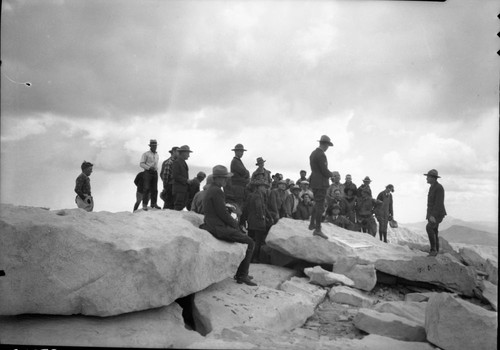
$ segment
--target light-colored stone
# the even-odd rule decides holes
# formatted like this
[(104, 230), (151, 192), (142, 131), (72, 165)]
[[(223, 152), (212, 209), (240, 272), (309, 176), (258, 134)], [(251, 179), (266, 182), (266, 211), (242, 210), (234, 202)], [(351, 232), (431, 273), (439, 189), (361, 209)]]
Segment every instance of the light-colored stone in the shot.
[(377, 280), (376, 271), (373, 264), (358, 264), (357, 259), (343, 258), (339, 258), (333, 266), (333, 272), (344, 275), (350, 279), (354, 282), (354, 287), (366, 291), (371, 291), (375, 287)]
[(468, 296), (474, 296), (474, 290), (478, 288), (477, 281), (477, 275), (474, 269), (466, 266), (460, 263), (447, 254), (439, 254), (434, 257), (419, 257), (409, 261), (400, 261), (396, 263), (391, 260), (378, 260), (375, 264), (376, 269), (388, 274), (404, 278), (408, 280), (425, 282), (433, 284), (454, 292)]
[(383, 313), (391, 313), (398, 316), (406, 318), (424, 327), (425, 323), (425, 318), (426, 302), (393, 301), (389, 301), (387, 302), (382, 302), (375, 305), (373, 309), (376, 311)]
[(485, 271), (486, 269), (486, 259), (481, 256), (474, 250), (468, 247), (463, 247), (459, 249), (459, 253), (465, 264), (473, 267), (480, 271)]
[(187, 330), (184, 325), (181, 308), (176, 302), (165, 307), (105, 318), (85, 316), (23, 315), (17, 316), (0, 316), (0, 344), (39, 345), (88, 347), (145, 348), (184, 348), (195, 342), (203, 341), (203, 337), (195, 331)]
[(486, 262), (485, 271), (488, 275), (487, 280), (496, 285), (498, 285), (498, 262), (497, 260), (487, 259)]
[(441, 293), (435, 295), (430, 298), (427, 304), (425, 326), (428, 341), (443, 349), (497, 349), (497, 313), (485, 309), (469, 302), (445, 293)]
[(427, 302), (432, 295), (437, 294), (439, 293), (437, 292), (417, 292), (413, 293), (409, 293), (405, 295), (405, 301), (412, 302)]
[(0, 314), (9, 315), (31, 313), (68, 315), (73, 314), (108, 316), (169, 305), (178, 298), (201, 290), (214, 283), (233, 276), (245, 253), (246, 245), (217, 240), (207, 231), (198, 229), (204, 217), (194, 213), (169, 210), (132, 213), (87, 212), (81, 209), (73, 209), (58, 212), (29, 207), (17, 207), (10, 205), (1, 205), (0, 216), (0, 228), (2, 244), (0, 244), (0, 265), (7, 275), (0, 278)]
[(398, 316), (391, 313), (383, 313), (371, 309), (361, 308), (353, 321), (355, 326), (359, 329), (371, 334), (376, 334), (404, 341), (426, 341), (426, 337), (425, 330), (423, 326), (404, 317)]
[(342, 284), (348, 286), (354, 286), (354, 282), (350, 279), (344, 275), (332, 272), (325, 270), (319, 266), (316, 266), (312, 268), (304, 268), (304, 274), (310, 278), (310, 282), (324, 287), (329, 286), (336, 284)]
[(283, 282), (288, 280), (294, 276), (298, 276), (299, 272), (295, 270), (283, 267), (264, 264), (250, 264), (249, 274), (254, 277), (254, 282), (261, 286), (266, 286), (274, 289), (278, 289)]
[(282, 283), (279, 289), (292, 294), (296, 294), (298, 293), (303, 295), (306, 297), (311, 299), (312, 303), (316, 306), (324, 300), (327, 294), (327, 290), (319, 286), (309, 283), (309, 280), (306, 278), (293, 277), (288, 281)]
[(375, 301), (362, 292), (352, 288), (344, 286), (336, 286), (332, 287), (328, 294), (330, 301), (342, 304), (346, 304), (358, 307), (371, 307)]
[(292, 329), (301, 325), (314, 313), (314, 305), (309, 297), (305, 297), (301, 294), (292, 294), (279, 290), (272, 289), (264, 286), (248, 286), (244, 284), (238, 284), (232, 279), (227, 279), (221, 282), (214, 284), (202, 291), (195, 294), (194, 301), (194, 310), (196, 329), (203, 334), (207, 334), (227, 328), (233, 328), (239, 326), (246, 326), (269, 329), (280, 331)]
[(337, 349), (342, 350), (346, 349), (355, 350), (386, 350), (391, 349), (396, 350), (436, 350), (434, 347), (427, 343), (421, 342), (401, 341), (388, 337), (375, 334), (370, 334), (361, 339), (347, 339), (334, 343), (334, 347), (329, 349)]
[(283, 218), (276, 224), (272, 226), (266, 240), (266, 244), (275, 249), (287, 255), (318, 264), (335, 264), (339, 258), (346, 257), (350, 257), (358, 259), (358, 263), (363, 264), (373, 263), (380, 259), (387, 259), (396, 261), (403, 260), (410, 260), (415, 257), (428, 255), (419, 251), (412, 251), (408, 247), (392, 244), (385, 243), (374, 237), (366, 233), (349, 231), (335, 225), (326, 223), (322, 225), (322, 230), (328, 238), (328, 240), (312, 235), (312, 232), (308, 228), (308, 222)]
[(488, 301), (495, 311), (498, 311), (498, 287), (492, 283), (486, 280), (485, 280), (481, 282), (481, 286), (482, 296)]

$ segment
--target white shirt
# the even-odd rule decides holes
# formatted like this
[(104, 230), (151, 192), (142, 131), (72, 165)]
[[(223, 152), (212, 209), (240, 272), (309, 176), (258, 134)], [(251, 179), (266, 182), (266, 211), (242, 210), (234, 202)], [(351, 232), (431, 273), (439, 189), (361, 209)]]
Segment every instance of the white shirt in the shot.
[(142, 155), (140, 163), (140, 167), (146, 170), (148, 170), (151, 168), (157, 170), (158, 170), (159, 157), (158, 153), (154, 153), (151, 151), (147, 151)]

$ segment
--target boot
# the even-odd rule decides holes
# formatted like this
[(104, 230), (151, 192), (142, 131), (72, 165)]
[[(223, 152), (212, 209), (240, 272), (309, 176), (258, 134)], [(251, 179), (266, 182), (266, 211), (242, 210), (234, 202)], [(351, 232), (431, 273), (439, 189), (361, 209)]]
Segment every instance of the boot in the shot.
[(315, 229), (313, 233), (313, 236), (318, 236), (325, 239), (329, 239), (328, 238), (321, 230), (322, 229)]
[(248, 275), (246, 276), (241, 276), (236, 278), (237, 283), (239, 284), (243, 284), (243, 283), (250, 286), (257, 286), (257, 284), (251, 281), (251, 280)]

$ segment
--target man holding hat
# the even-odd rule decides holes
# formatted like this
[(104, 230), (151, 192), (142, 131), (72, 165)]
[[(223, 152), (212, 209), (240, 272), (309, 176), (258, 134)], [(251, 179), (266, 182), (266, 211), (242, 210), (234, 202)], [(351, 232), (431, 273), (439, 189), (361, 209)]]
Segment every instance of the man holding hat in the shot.
[(156, 151), (157, 147), (157, 142), (155, 139), (151, 139), (149, 144), (150, 150), (144, 153), (141, 158), (140, 163), (140, 167), (144, 169), (143, 182), (144, 180), (143, 205), (143, 210), (148, 210), (147, 205), (150, 197), (151, 199), (151, 207), (157, 209), (161, 209), (157, 204), (157, 200), (158, 192), (157, 188), (158, 176), (158, 170), (159, 156)]
[(164, 202), (163, 209), (174, 209), (174, 199), (172, 191), (173, 182), (172, 173), (172, 166), (173, 162), (177, 159), (178, 155), (177, 148), (179, 147), (175, 146), (168, 152), (172, 155), (162, 163), (162, 168), (160, 173), (160, 177), (163, 183), (163, 190), (160, 196)]
[(242, 209), (245, 199), (245, 190), (250, 180), (250, 176), (249, 172), (244, 165), (241, 160), (245, 151), (247, 151), (242, 144), (237, 144), (232, 150), (235, 154), (231, 162), (230, 169), (233, 175), (230, 181), (231, 186), (230, 186), (233, 197), (236, 204)]
[(221, 190), (226, 184), (227, 181), (233, 174), (229, 172), (225, 166), (221, 165), (217, 165), (212, 169), (213, 184), (209, 186), (203, 199), (203, 207), (205, 212), (204, 221), (200, 228), (205, 229), (211, 233), (215, 238), (229, 242), (234, 242), (248, 244), (245, 257), (239, 266), (235, 276), (237, 283), (244, 283), (251, 286), (256, 286), (256, 283), (252, 282), (248, 274), (251, 260), (255, 244), (253, 240), (248, 236), (242, 233), (239, 228), (239, 223), (230, 215), (226, 209), (225, 193)]
[(93, 210), (94, 203), (93, 202), (93, 198), (91, 194), (90, 178), (89, 177), (93, 171), (93, 164), (89, 162), (84, 161), (81, 166), (82, 173), (77, 177), (76, 182), (75, 188), (74, 190), (77, 194), (75, 201), (78, 207), (90, 212)]
[(177, 159), (173, 162), (172, 167), (172, 176), (173, 180), (172, 191), (174, 198), (174, 210), (180, 211), (183, 210), (187, 203), (189, 198), (189, 186), (188, 182), (189, 178), (189, 169), (186, 161), (189, 157), (192, 152), (188, 145), (183, 145), (177, 149), (178, 155)]
[(427, 207), (427, 213), (426, 218), (428, 221), (426, 228), (430, 243), (430, 251), (429, 256), (436, 256), (439, 251), (439, 244), (438, 231), (439, 225), (447, 214), (445, 209), (444, 202), (445, 192), (443, 186), (436, 180), (440, 177), (437, 170), (432, 169), (427, 173), (423, 175), (426, 176), (427, 182), (430, 186), (428, 194)]
[(381, 241), (387, 242), (387, 234), (388, 222), (393, 219), (393, 203), (392, 192), (394, 192), (394, 185), (390, 184), (386, 186), (385, 190), (379, 193), (376, 199), (382, 202), (382, 204), (376, 207), (375, 214), (376, 218), (379, 224), (379, 237)]
[(327, 135), (322, 135), (319, 141), (319, 147), (312, 152), (310, 156), (310, 165), (311, 169), (310, 186), (312, 189), (315, 203), (311, 217), (309, 228), (310, 230), (314, 230), (313, 235), (326, 239), (329, 239), (321, 230), (321, 226), (322, 218), (325, 207), (325, 203), (326, 193), (329, 186), (329, 179), (333, 176), (332, 172), (328, 169), (328, 162), (325, 153), (333, 144)]

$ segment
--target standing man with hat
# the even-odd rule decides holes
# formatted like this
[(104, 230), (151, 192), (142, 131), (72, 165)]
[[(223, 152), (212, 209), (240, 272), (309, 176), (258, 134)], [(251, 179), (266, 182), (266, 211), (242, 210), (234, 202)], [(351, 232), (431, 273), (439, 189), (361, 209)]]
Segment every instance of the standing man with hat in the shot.
[(163, 190), (160, 196), (164, 202), (163, 209), (174, 209), (174, 199), (172, 191), (173, 182), (172, 173), (172, 166), (173, 162), (177, 159), (178, 155), (177, 151), (178, 147), (175, 146), (168, 152), (172, 155), (162, 163), (162, 168), (160, 173), (160, 177), (163, 183)]
[(262, 179), (267, 182), (270, 186), (272, 182), (271, 173), (270, 171), (264, 168), (264, 163), (267, 161), (262, 158), (263, 157), (258, 157), (256, 161), (256, 166), (258, 166), (258, 167), (253, 173), (251, 177), (251, 181), (255, 180), (258, 176), (259, 174), (263, 174)]
[(186, 161), (189, 157), (192, 152), (188, 145), (183, 145), (177, 149), (178, 155), (177, 159), (173, 162), (172, 167), (172, 175), (173, 183), (172, 190), (174, 198), (174, 210), (180, 211), (184, 209), (188, 201), (189, 195), (189, 186), (188, 182), (189, 178), (189, 169)]
[(325, 203), (326, 193), (329, 186), (329, 179), (333, 176), (332, 172), (328, 169), (328, 162), (325, 153), (333, 144), (327, 135), (322, 135), (319, 141), (319, 147), (312, 152), (310, 156), (310, 168), (311, 166), (310, 186), (312, 189), (315, 203), (311, 217), (309, 228), (310, 230), (314, 230), (313, 234), (328, 240), (328, 238), (321, 230), (321, 226), (322, 218), (325, 207)]
[(375, 214), (376, 218), (379, 223), (379, 237), (381, 241), (387, 242), (387, 234), (388, 222), (393, 219), (393, 203), (392, 192), (394, 192), (394, 185), (390, 184), (386, 186), (385, 190), (378, 194), (377, 199), (383, 203), (375, 208)]
[(202, 181), (206, 178), (206, 174), (202, 171), (200, 171), (195, 178), (192, 179), (188, 181), (189, 189), (189, 193), (188, 200), (186, 206), (187, 210), (191, 212), (191, 206), (194, 198), (197, 193), (200, 192), (200, 186)]
[(141, 158), (140, 163), (140, 167), (144, 169), (143, 182), (144, 187), (143, 198), (143, 210), (147, 211), (147, 205), (150, 197), (151, 201), (151, 207), (157, 209), (162, 209), (157, 205), (158, 189), (157, 191), (158, 173), (159, 154), (156, 152), (157, 146), (157, 142), (155, 139), (151, 139), (149, 144), (150, 150), (144, 153)]
[(220, 165), (216, 165), (212, 170), (213, 184), (208, 187), (203, 200), (204, 216), (204, 223), (200, 227), (210, 232), (215, 238), (229, 242), (234, 242), (247, 244), (247, 248), (245, 257), (239, 266), (235, 276), (237, 283), (244, 283), (251, 286), (256, 286), (256, 283), (252, 282), (249, 274), (249, 268), (255, 244), (251, 238), (240, 231), (238, 222), (226, 211), (225, 195), (221, 188), (226, 185), (227, 179), (234, 175), (227, 171), (227, 167)]
[(231, 189), (234, 199), (235, 203), (242, 209), (245, 199), (246, 195), (246, 188), (250, 180), (250, 176), (249, 172), (244, 165), (241, 160), (242, 157), (245, 151), (247, 151), (242, 144), (237, 144), (232, 150), (235, 154), (231, 162), (230, 170), (233, 175), (231, 179)]
[(430, 186), (428, 194), (427, 207), (427, 213), (426, 218), (428, 221), (426, 228), (430, 243), (430, 251), (429, 256), (436, 256), (439, 251), (439, 244), (438, 231), (439, 225), (447, 214), (445, 209), (444, 202), (445, 192), (443, 186), (436, 180), (440, 177), (437, 170), (432, 169), (427, 173), (423, 175), (427, 177), (427, 182)]
[(367, 189), (369, 194), (369, 197), (372, 197), (372, 192), (370, 187), (371, 179), (367, 175), (363, 180), (363, 184), (361, 185), (360, 186), (357, 191), (359, 196), (361, 197), (364, 190)]

